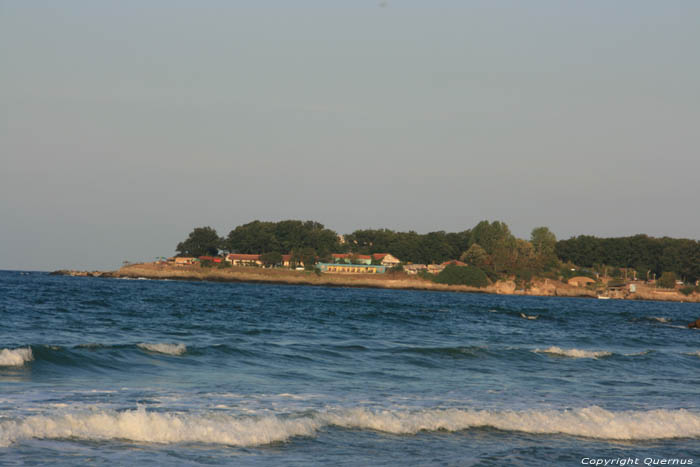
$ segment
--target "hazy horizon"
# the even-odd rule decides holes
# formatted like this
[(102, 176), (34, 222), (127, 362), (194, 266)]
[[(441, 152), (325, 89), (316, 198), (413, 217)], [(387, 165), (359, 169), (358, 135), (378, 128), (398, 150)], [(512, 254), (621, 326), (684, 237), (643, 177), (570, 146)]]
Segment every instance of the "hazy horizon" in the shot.
[(164, 2), (101, 4), (85, 1), (31, 3), (0, 0), (0, 105), (3, 124), (0, 128), (0, 269), (47, 270), (62, 268), (100, 269), (171, 254), (195, 226), (213, 226), (223, 236), (236, 226), (255, 220), (313, 219), (342, 234), (361, 228), (428, 231), (463, 231), (486, 219), (506, 222), (516, 236), (527, 239), (532, 228), (545, 225), (560, 239), (582, 234), (606, 237), (639, 234), (700, 239), (699, 186), (700, 61), (696, 51), (700, 38), (700, 4), (691, 1), (665, 2), (640, 1), (567, 3), (473, 2), (362, 1), (340, 6), (317, 1), (283, 2)]

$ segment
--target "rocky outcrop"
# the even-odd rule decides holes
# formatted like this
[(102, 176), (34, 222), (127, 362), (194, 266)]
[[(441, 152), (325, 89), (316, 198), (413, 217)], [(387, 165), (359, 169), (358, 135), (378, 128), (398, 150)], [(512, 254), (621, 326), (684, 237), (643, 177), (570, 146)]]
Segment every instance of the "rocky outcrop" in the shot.
[(687, 324), (688, 328), (693, 328), (700, 329), (700, 319), (698, 319), (695, 321)]
[(102, 271), (89, 271), (67, 270), (64, 269), (51, 272), (50, 275), (59, 275), (75, 277), (101, 277), (106, 278), (119, 277), (116, 273), (109, 271), (108, 272)]

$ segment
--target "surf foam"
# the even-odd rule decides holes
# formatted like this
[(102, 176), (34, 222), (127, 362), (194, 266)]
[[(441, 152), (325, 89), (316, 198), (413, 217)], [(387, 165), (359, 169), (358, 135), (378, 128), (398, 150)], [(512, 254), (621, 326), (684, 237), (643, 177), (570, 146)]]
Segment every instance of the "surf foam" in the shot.
[(139, 343), (138, 347), (145, 350), (153, 352), (171, 355), (181, 355), (186, 352), (187, 348), (184, 344), (180, 343), (176, 344), (162, 343)]
[(313, 436), (322, 428), (332, 426), (407, 435), (427, 431), (444, 431), (453, 432), (482, 427), (536, 434), (558, 434), (599, 439), (620, 440), (639, 440), (681, 438), (700, 438), (700, 414), (682, 409), (678, 410), (627, 411), (613, 412), (595, 406), (574, 410), (489, 411), (485, 410), (436, 409), (413, 411), (374, 411), (363, 408), (346, 409), (305, 415), (300, 417), (244, 417), (215, 413), (195, 415), (191, 414), (149, 412), (142, 408), (122, 412), (106, 411), (83, 413), (69, 413), (52, 416), (37, 415), (18, 420), (0, 422), (0, 446), (27, 439), (60, 439), (103, 440), (122, 439), (145, 443), (201, 443), (240, 446), (254, 446), (286, 441), (297, 436)]
[(22, 366), (26, 362), (33, 360), (33, 355), (32, 351), (30, 347), (24, 348), (9, 349), (5, 348), (0, 351), (0, 366)]
[(600, 357), (604, 357), (612, 355), (612, 352), (602, 351), (593, 351), (577, 349), (563, 349), (557, 346), (553, 346), (546, 349), (535, 349), (534, 352), (539, 353), (546, 353), (573, 358), (591, 358), (596, 359)]

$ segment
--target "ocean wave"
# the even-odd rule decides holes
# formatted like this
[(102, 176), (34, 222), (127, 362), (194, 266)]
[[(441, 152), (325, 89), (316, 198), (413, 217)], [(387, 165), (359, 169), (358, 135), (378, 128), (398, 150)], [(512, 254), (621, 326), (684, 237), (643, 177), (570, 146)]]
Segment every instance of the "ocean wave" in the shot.
[(648, 319), (662, 323), (667, 323), (671, 320), (665, 317), (649, 317)]
[(612, 355), (612, 352), (602, 351), (595, 351), (576, 349), (563, 349), (557, 346), (553, 346), (546, 349), (535, 349), (534, 352), (539, 353), (545, 353), (562, 356), (573, 358), (591, 358), (596, 359), (600, 357), (606, 357)]
[(700, 357), (700, 350), (697, 350), (699, 351), (687, 353), (686, 355), (692, 356), (696, 356)]
[(142, 408), (120, 412), (110, 411), (77, 412), (51, 416), (37, 415), (18, 420), (0, 421), (0, 445), (6, 446), (25, 439), (59, 439), (104, 440), (122, 439), (145, 443), (199, 443), (238, 446), (254, 446), (286, 441), (297, 436), (311, 437), (324, 427), (336, 427), (408, 435), (426, 431), (441, 431), (454, 432), (484, 427), (535, 434), (556, 434), (610, 440), (639, 440), (681, 438), (700, 438), (700, 414), (682, 409), (676, 410), (628, 411), (613, 412), (595, 406), (574, 410), (490, 411), (486, 410), (434, 409), (414, 411), (376, 411), (360, 408), (314, 413), (296, 417), (267, 416), (259, 417), (226, 415), (220, 413), (196, 414), (150, 412)]
[(171, 355), (180, 355), (184, 354), (187, 350), (185, 344), (180, 343), (176, 344), (164, 343), (141, 343), (136, 346), (142, 349), (153, 352)]
[(30, 346), (25, 348), (8, 349), (6, 348), (0, 350), (0, 366), (21, 366), (25, 363), (33, 360), (33, 354)]

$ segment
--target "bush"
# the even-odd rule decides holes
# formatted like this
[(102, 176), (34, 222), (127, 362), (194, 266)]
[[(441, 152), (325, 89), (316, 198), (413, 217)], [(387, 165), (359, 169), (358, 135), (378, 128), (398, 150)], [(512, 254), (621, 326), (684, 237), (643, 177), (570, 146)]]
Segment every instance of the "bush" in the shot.
[(464, 285), (476, 287), (485, 287), (489, 282), (487, 275), (479, 268), (472, 266), (463, 266), (449, 265), (435, 277), (434, 282), (452, 285)]
[(687, 287), (682, 287), (679, 291), (683, 294), (687, 296), (693, 293), (696, 289), (696, 287), (692, 286), (685, 286)]
[(657, 282), (657, 286), (663, 288), (674, 288), (676, 281), (676, 276), (674, 272), (663, 272), (663, 273)]
[(200, 263), (201, 267), (204, 267), (209, 268), (213, 267), (215, 263), (213, 261), (209, 260), (201, 260)]

